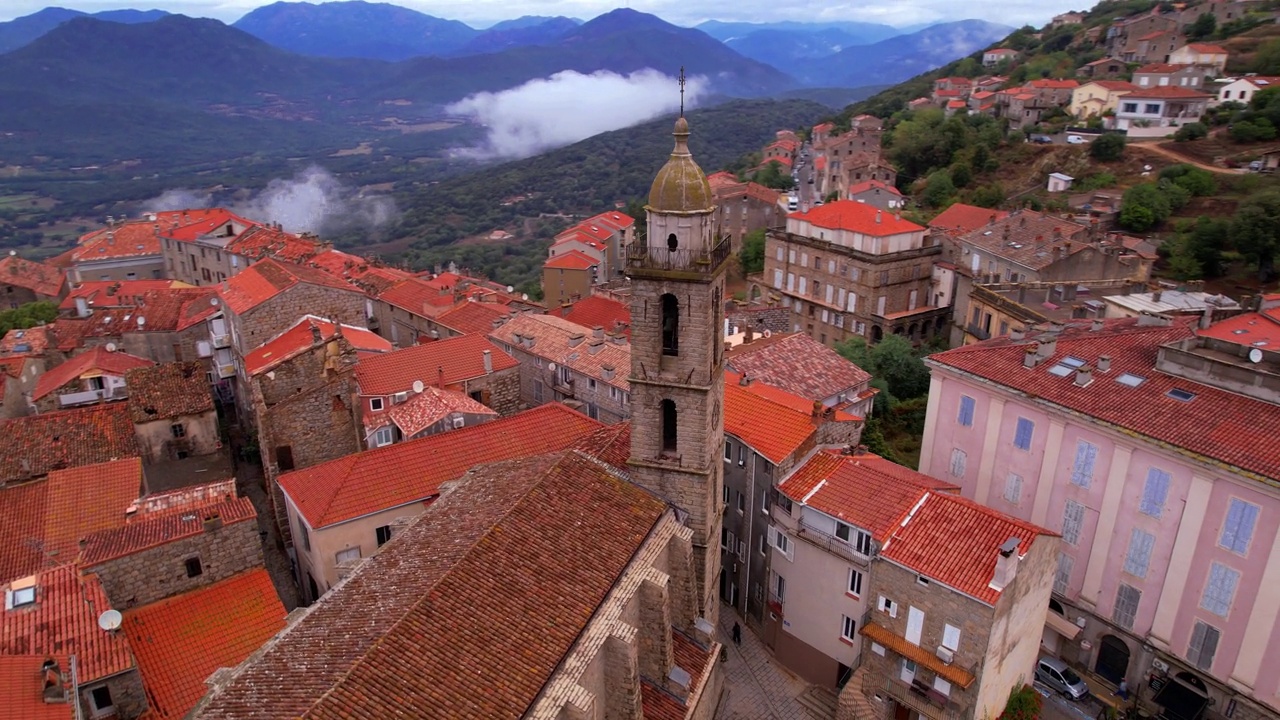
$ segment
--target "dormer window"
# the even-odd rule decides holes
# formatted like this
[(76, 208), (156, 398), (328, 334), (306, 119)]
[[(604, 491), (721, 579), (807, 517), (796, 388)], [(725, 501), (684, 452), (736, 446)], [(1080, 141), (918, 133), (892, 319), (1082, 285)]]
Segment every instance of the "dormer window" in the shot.
[(382, 398), (372, 398), (370, 401), (370, 407), (371, 411), (381, 411), (384, 407)]
[(25, 587), (13, 588), (7, 593), (6, 602), (6, 609), (14, 609), (34, 604), (36, 599), (36, 589), (34, 584)]

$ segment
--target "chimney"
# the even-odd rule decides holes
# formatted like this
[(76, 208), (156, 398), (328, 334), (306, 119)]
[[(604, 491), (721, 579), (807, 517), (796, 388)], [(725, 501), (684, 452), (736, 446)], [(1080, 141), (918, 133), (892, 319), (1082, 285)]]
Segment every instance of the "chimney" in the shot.
[(606, 380), (612, 380), (615, 376), (616, 368), (611, 365), (602, 365), (601, 368), (602, 373), (602, 377)]
[(1074, 384), (1078, 387), (1085, 387), (1092, 382), (1092, 368), (1086, 364), (1077, 369), (1075, 375)]
[(824, 407), (823, 403), (820, 401), (814, 401), (811, 413), (811, 416), (816, 418), (821, 417)]
[(222, 518), (219, 513), (215, 511), (204, 518), (203, 527), (205, 532), (213, 532), (221, 528), (223, 524)]
[(595, 355), (603, 348), (605, 343), (603, 339), (593, 339), (588, 345), (588, 351), (590, 355)]
[(1024, 354), (1023, 364), (1025, 368), (1033, 368), (1036, 366), (1038, 358), (1038, 350), (1039, 344), (1034, 342), (1025, 347)]
[(89, 316), (89, 310), (87, 300), (83, 297), (75, 297), (75, 305), (77, 316), (82, 318)]
[(1010, 340), (1017, 342), (1023, 341), (1025, 337), (1024, 329), (1017, 327), (1011, 329), (1010, 336)]
[(615, 345), (623, 345), (627, 344), (627, 339), (626, 335), (622, 332), (618, 332), (611, 337)]
[(575, 333), (570, 335), (568, 341), (568, 346), (572, 348), (573, 347), (577, 347), (585, 338), (584, 334), (580, 333)]
[(1200, 329), (1206, 329), (1212, 325), (1213, 319), (1213, 307), (1206, 307), (1201, 316), (1198, 325)]
[(323, 342), (323, 336), (320, 328), (316, 323), (311, 323), (310, 328), (313, 343), (318, 344)]
[(664, 682), (665, 690), (673, 695), (682, 702), (688, 698), (692, 678), (689, 672), (678, 666), (673, 664)]
[(877, 210), (875, 217), (875, 223), (880, 224), (882, 220), (882, 214), (880, 210)]
[(1097, 332), (1104, 328), (1104, 322), (1102, 318), (1094, 318), (1091, 323), (1091, 331)]
[(744, 372), (740, 377), (739, 381), (739, 385), (744, 387), (750, 385), (750, 379), (748, 375)]
[(1111, 355), (1099, 355), (1097, 362), (1097, 368), (1099, 372), (1109, 372), (1111, 363)]
[(1041, 340), (1037, 343), (1038, 349), (1037, 356), (1041, 359), (1046, 359), (1052, 356), (1056, 351), (1056, 344), (1057, 340), (1056, 336), (1050, 336)]
[(1161, 302), (1162, 296), (1162, 290), (1155, 290), (1151, 295), (1152, 302), (1157, 304)]
[(601, 326), (593, 326), (593, 338), (600, 340), (604, 339), (604, 328)]
[(68, 701), (64, 677), (56, 660), (52, 658), (47, 658), (42, 665), (43, 681), (43, 701), (48, 704), (63, 703)]
[(754, 340), (754, 330), (749, 324), (744, 330), (744, 334), (743, 343), (748, 344)]
[(107, 237), (107, 241), (108, 245), (114, 245), (114, 233), (108, 230)]
[(992, 213), (989, 217), (987, 224), (989, 225), (994, 225), (997, 219), (997, 213)]
[(493, 373), (492, 351), (487, 349), (482, 351), (484, 373), (487, 375)]
[(1010, 537), (999, 549), (994, 574), (989, 587), (998, 591), (1002, 590), (1010, 584), (1015, 578), (1020, 558), (1017, 553), (1020, 542), (1018, 538)]

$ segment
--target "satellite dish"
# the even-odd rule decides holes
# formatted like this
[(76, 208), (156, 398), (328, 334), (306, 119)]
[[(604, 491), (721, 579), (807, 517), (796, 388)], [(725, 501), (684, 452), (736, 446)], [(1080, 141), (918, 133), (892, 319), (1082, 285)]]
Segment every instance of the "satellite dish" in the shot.
[(1263, 358), (1263, 353), (1259, 348), (1254, 348), (1249, 351), (1248, 358), (1251, 362), (1256, 364), (1261, 362)]
[(107, 343), (105, 347), (107, 352), (116, 352), (118, 348), (115, 343)]
[(210, 302), (211, 306), (216, 306), (219, 304), (219, 300), (216, 296), (210, 298)]
[(557, 369), (556, 363), (553, 362), (548, 364), (548, 369), (552, 372), (554, 373)]
[(514, 286), (508, 285), (505, 290), (509, 293), (515, 292), (514, 291)]
[(412, 385), (413, 392), (421, 394), (425, 388), (423, 381), (419, 380), (415, 380)]
[(144, 316), (138, 316), (136, 320), (138, 326), (141, 327), (145, 326), (146, 321)]
[(98, 624), (101, 629), (109, 632), (117, 630), (121, 627), (122, 621), (122, 615), (119, 611), (112, 609), (108, 609), (101, 614), (98, 619)]

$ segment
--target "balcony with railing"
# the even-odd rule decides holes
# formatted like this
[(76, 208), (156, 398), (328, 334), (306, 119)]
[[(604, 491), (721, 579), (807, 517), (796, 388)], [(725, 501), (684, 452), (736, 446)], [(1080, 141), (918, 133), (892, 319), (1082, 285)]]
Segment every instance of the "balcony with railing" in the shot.
[(710, 250), (676, 248), (672, 249), (662, 245), (649, 245), (634, 243), (627, 247), (626, 264), (628, 273), (670, 273), (682, 275), (691, 274), (702, 276), (714, 274), (728, 258), (731, 253), (731, 239), (725, 236)]
[(213, 346), (218, 349), (230, 347), (231, 342), (230, 333), (225, 333), (223, 334), (213, 334), (212, 336)]
[(867, 566), (869, 562), (869, 557), (857, 551), (853, 545), (824, 531), (806, 523), (802, 520), (797, 526), (796, 530), (799, 538), (820, 548), (844, 558), (862, 566)]
[(127, 398), (127, 391), (124, 386), (62, 394), (58, 396), (59, 406), (65, 408)]
[(922, 716), (931, 720), (959, 720), (963, 716), (957, 704), (953, 702), (945, 695), (918, 679), (906, 682), (899, 678), (884, 678), (880, 689), (893, 698), (898, 704), (914, 710)]
[(236, 375), (236, 370), (235, 365), (231, 363), (217, 365), (218, 378), (227, 378)]

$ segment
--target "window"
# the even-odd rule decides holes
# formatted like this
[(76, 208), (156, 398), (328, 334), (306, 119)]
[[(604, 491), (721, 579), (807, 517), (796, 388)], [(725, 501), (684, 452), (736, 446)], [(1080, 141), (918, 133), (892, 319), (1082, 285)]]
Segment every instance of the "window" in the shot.
[(870, 533), (858, 529), (855, 534), (855, 548), (858, 553), (866, 556), (870, 556), (872, 552), (872, 537)]
[(662, 451), (673, 453), (677, 450), (677, 415), (674, 400), (665, 399), (660, 402), (661, 420)]
[(1124, 571), (1133, 576), (1142, 578), (1146, 576), (1155, 539), (1154, 535), (1135, 528), (1132, 532), (1124, 566)]
[[(1123, 103), (1123, 112), (1128, 113), (1136, 113), (1138, 105), (1137, 103)], [(1145, 85), (1146, 78), (1142, 78), (1142, 82), (1141, 84)]]
[(792, 512), (793, 506), (791, 499), (785, 495), (779, 494), (778, 497), (778, 504), (789, 516)]
[(967, 457), (966, 452), (955, 447), (952, 452), (950, 466), (950, 474), (955, 477), (963, 477), (965, 473)]
[(92, 714), (97, 717), (109, 714), (115, 711), (112, 697), (109, 689), (106, 685), (92, 689), (89, 694), (90, 696)]
[(1029, 450), (1031, 446), (1034, 429), (1034, 422), (1028, 419), (1019, 417), (1016, 425), (1014, 441), (1013, 443), (1015, 447), (1024, 450)]
[(36, 589), (34, 585), (29, 587), (13, 589), (9, 592), (8, 603), (8, 608), (15, 608), (35, 603), (36, 596)]
[(959, 412), (957, 420), (960, 426), (969, 427), (973, 425), (975, 402), (974, 398), (962, 395), (960, 399)]
[(391, 426), (386, 426), (378, 429), (373, 435), (373, 447), (382, 447), (391, 444), (394, 440), (393, 430)]
[(1006, 479), (1006, 484), (1004, 492), (1004, 499), (1011, 504), (1017, 505), (1020, 501), (1022, 485), (1022, 479), (1020, 475), (1010, 473)]
[(301, 539), (304, 550), (309, 552), (311, 549), (309, 538), (309, 532), (306, 525), (300, 520), (298, 525), (299, 535)]
[(764, 534), (759, 534), (758, 537), (758, 551), (760, 555), (765, 555), (767, 552), (767, 536)]
[(783, 576), (775, 574), (775, 596), (777, 601), (781, 602), (785, 601), (785, 588), (786, 584)]
[(389, 524), (376, 528), (375, 533), (377, 546), (380, 547), (390, 540), (392, 536), (392, 528)]
[(1126, 630), (1132, 630), (1141, 596), (1141, 592), (1137, 589), (1123, 583), (1119, 585), (1112, 618), (1117, 625)]
[(1080, 439), (1077, 444), (1077, 448), (1071, 476), (1071, 483), (1087, 490), (1091, 485), (1098, 448), (1090, 443)]
[(850, 539), (851, 531), (851, 527), (844, 523), (837, 521), (835, 534), (837, 538), (847, 543)]
[(721, 531), (721, 549), (724, 550), (728, 549), (729, 545), (729, 531), (727, 527), (722, 526)]
[(1174, 388), (1165, 393), (1169, 397), (1184, 402), (1189, 402), (1195, 398), (1195, 393), (1190, 391), (1178, 388)]
[(344, 549), (336, 553), (336, 562), (339, 564), (359, 559), (361, 556), (360, 548), (358, 547)]
[(731, 489), (726, 485), (722, 487), (723, 503), (726, 507), (729, 504)]
[(863, 573), (856, 569), (849, 569), (848, 593), (855, 596), (861, 596), (862, 592), (863, 578)]
[(896, 617), (898, 607), (897, 603), (881, 595), (878, 600), (877, 608), (879, 611), (887, 613), (891, 617), (897, 618)]
[(1085, 506), (1073, 500), (1067, 500), (1064, 510), (1062, 537), (1063, 541), (1071, 545), (1078, 545), (1084, 517)]
[(1197, 621), (1194, 627), (1187, 654), (1187, 660), (1199, 669), (1207, 671), (1211, 669), (1220, 634), (1216, 628), (1201, 622)]
[(724, 461), (732, 461), (732, 450), (730, 441), (726, 440), (724, 448)]
[(1241, 574), (1236, 570), (1216, 562), (1211, 565), (1208, 579), (1200, 604), (1202, 608), (1222, 617), (1228, 615)]
[(596, 380), (593, 378), (588, 378), (588, 388), (591, 390), (595, 390), (597, 386)]
[(1152, 466), (1149, 470), (1144, 487), (1142, 499), (1140, 505), (1140, 512), (1156, 518), (1160, 518), (1167, 498), (1171, 478), (1168, 473)]
[(1260, 510), (1258, 506), (1252, 504), (1236, 498), (1231, 498), (1227, 513), (1220, 537), (1219, 544), (1230, 551), (1243, 555), (1247, 552)]
[(180, 423), (175, 424), (171, 425), (171, 433), (174, 438), (180, 439), (185, 437), (185, 429), (184, 425)]
[(951, 684), (940, 676), (935, 676), (933, 684), (933, 689), (942, 695), (948, 697), (951, 691)]
[(379, 411), (383, 410), (384, 406), (382, 398), (372, 398), (370, 401), (370, 407), (371, 411)]
[(738, 466), (745, 466), (746, 454), (746, 447), (744, 444), (740, 444), (738, 448)]
[(944, 624), (944, 629), (942, 645), (954, 651), (958, 650), (960, 639), (960, 628), (948, 624)]
[(678, 356), (679, 324), (679, 301), (674, 295), (668, 293), (661, 296), (662, 340), (662, 354), (668, 356)]
[(793, 547), (788, 536), (774, 528), (770, 527), (769, 532), (774, 547), (789, 560), (792, 558)]
[(202, 575), (203, 571), (201, 562), (198, 556), (185, 559), (184, 564), (187, 578), (193, 578)]
[(1159, 114), (1161, 110), (1161, 106), (1156, 103), (1145, 103), (1144, 106), (1144, 114)]
[(921, 640), (924, 620), (924, 612), (913, 606), (909, 606), (908, 613), (908, 620), (906, 628), (905, 637), (908, 642), (918, 646)]
[(855, 642), (856, 634), (856, 624), (855, 620), (847, 616), (842, 616), (842, 620), (841, 639), (851, 642)]
[(737, 495), (736, 507), (739, 514), (743, 514), (745, 511), (745, 494), (740, 492)]
[(769, 492), (766, 488), (762, 493), (760, 504), (760, 512), (764, 515), (769, 515), (769, 508), (768, 510), (769, 500), (768, 496)]
[(900, 673), (900, 678), (902, 682), (911, 685), (915, 678), (917, 667), (916, 663), (903, 657)]

